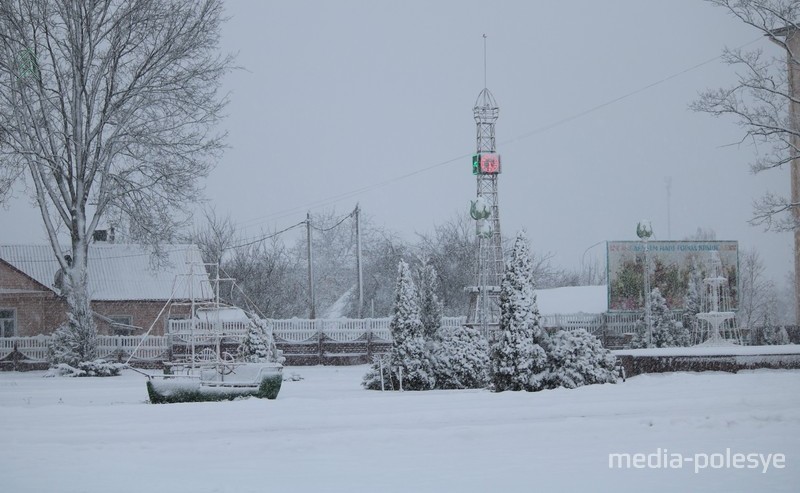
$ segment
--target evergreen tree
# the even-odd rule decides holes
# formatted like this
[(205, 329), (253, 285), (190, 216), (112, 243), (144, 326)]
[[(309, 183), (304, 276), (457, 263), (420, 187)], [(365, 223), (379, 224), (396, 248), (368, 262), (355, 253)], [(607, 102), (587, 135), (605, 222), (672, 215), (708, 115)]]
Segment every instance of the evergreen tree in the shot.
[(672, 319), (670, 311), (664, 298), (657, 287), (649, 293), (650, 311), (651, 335), (649, 342), (648, 340), (646, 323), (644, 319), (640, 321), (638, 330), (631, 344), (632, 348), (689, 346), (691, 337), (688, 329), (681, 324)]
[(550, 386), (557, 387), (574, 388), (585, 385), (607, 383), (616, 383), (615, 358), (607, 349), (603, 348), (599, 339), (582, 328), (573, 331), (559, 330), (551, 339), (549, 358), (551, 367), (549, 382)]
[[(388, 388), (400, 389), (400, 378), (403, 390), (427, 390), (433, 388), (435, 381), (431, 360), (425, 345), (423, 334), (424, 329), (420, 317), (417, 293), (408, 265), (402, 260), (398, 266), (398, 275), (395, 292), (395, 297), (390, 327), (392, 338), (392, 347), (387, 358), (383, 360), (384, 368), (390, 367), (390, 380)], [(368, 388), (375, 388), (376, 375), (380, 379), (379, 361), (375, 361), (371, 369), (364, 377), (363, 385)]]
[(460, 326), (441, 330), (440, 341), (435, 345), (434, 356), (437, 388), (448, 389), (483, 388), (488, 384), (488, 361), (489, 347), (487, 342), (477, 329), (466, 326)]
[(493, 345), (490, 352), (490, 379), (496, 391), (513, 390), (525, 390), (532, 391), (541, 390), (546, 385), (547, 365), (547, 357), (542, 345), (546, 346), (545, 335), (539, 324), (539, 316), (534, 289), (531, 260), (526, 237), (521, 231), (516, 239), (502, 279), (500, 296), (501, 314), (498, 340)]
[(426, 341), (434, 341), (437, 337), (437, 332), (441, 326), (442, 320), (442, 308), (437, 294), (439, 286), (437, 273), (433, 266), (425, 262), (420, 268), (418, 276), (420, 285), (419, 294), (420, 317), (424, 330), (423, 334)]
[(265, 362), (270, 360), (272, 340), (267, 325), (267, 321), (255, 318), (251, 318), (248, 328), (248, 332), (243, 342), (239, 348), (240, 355), (244, 361), (251, 362)]

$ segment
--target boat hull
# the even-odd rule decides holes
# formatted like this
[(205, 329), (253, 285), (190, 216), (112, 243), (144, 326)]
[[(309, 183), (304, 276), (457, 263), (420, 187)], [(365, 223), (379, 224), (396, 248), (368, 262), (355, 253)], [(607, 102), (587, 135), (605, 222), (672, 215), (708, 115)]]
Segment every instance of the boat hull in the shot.
[(255, 379), (230, 377), (226, 380), (211, 378), (202, 374), (200, 378), (195, 378), (183, 376), (166, 376), (162, 378), (151, 378), (146, 383), (150, 402), (155, 404), (170, 403), (222, 401), (246, 397), (252, 397), (270, 399), (276, 399), (282, 385), (282, 366), (259, 366), (255, 368)]

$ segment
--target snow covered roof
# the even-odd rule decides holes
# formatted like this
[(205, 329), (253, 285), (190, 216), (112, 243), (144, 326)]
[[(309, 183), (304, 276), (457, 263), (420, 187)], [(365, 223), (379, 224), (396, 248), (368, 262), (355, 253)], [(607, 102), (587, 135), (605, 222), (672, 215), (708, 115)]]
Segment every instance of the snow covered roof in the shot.
[(566, 287), (536, 290), (538, 308), (541, 315), (584, 313), (593, 314), (608, 312), (607, 286), (601, 286), (586, 286)]
[[(154, 268), (149, 251), (143, 246), (132, 244), (92, 243), (89, 247), (88, 280), (90, 299), (101, 301), (191, 299), (192, 292), (197, 300), (213, 300), (213, 290), (203, 267), (200, 252), (196, 245), (164, 245), (166, 259)], [(59, 266), (49, 245), (0, 245), (0, 258), (41, 284), (55, 291), (54, 282)], [(195, 275), (189, 277), (190, 267)], [(69, 252), (69, 248), (65, 246), (62, 251)]]

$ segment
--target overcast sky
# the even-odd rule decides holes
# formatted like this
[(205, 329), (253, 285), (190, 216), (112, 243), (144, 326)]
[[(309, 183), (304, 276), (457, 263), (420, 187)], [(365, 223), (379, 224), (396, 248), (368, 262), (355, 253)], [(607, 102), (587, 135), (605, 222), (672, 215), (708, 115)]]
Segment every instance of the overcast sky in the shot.
[[(243, 68), (225, 78), (231, 101), (224, 127), (230, 134), (228, 150), (207, 182), (206, 196), (220, 214), (230, 213), (246, 238), (304, 220), (306, 209), (348, 211), (358, 202), (372, 219), (410, 239), (467, 209), (476, 189), (469, 156), (475, 149), (474, 102), (483, 85), (483, 33), (488, 35), (488, 85), (500, 107), (496, 141), (504, 162), (499, 184), (502, 229), (506, 236), (526, 228), (534, 250), (553, 252), (558, 265), (577, 268), (587, 248), (603, 240), (634, 240), (637, 220), (651, 219), (657, 240), (683, 239), (700, 227), (715, 229), (718, 239), (740, 240), (740, 248), (757, 247), (767, 262), (769, 275), (783, 283), (791, 267), (791, 237), (747, 225), (753, 200), (768, 190), (789, 194), (788, 168), (751, 176), (748, 165), (756, 151), (750, 145), (730, 146), (742, 137), (734, 121), (691, 112), (687, 107), (702, 89), (732, 84), (735, 74), (718, 59), (583, 116), (553, 125), (717, 57), (724, 46), (737, 47), (760, 38), (758, 33), (742, 25), (724, 11), (697, 0), (629, 0), (549, 2), (535, 1), (230, 1), (226, 7), (231, 18), (222, 32), (222, 49), (236, 52)], [(41, 221), (28, 200), (18, 198), (0, 212), (2, 243), (45, 242)], [(766, 39), (750, 45), (781, 55)], [(672, 178), (671, 223), (665, 181)], [(595, 246), (586, 255), (600, 258), (606, 254), (602, 246)], [(364, 187), (365, 192), (338, 200), (330, 199)], [(404, 179), (393, 179), (426, 168), (433, 168)]]

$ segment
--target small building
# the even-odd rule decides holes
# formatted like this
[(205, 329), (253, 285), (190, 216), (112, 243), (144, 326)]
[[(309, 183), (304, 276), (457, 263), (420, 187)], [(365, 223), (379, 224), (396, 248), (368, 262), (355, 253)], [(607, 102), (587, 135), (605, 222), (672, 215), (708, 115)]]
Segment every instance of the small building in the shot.
[[(100, 241), (90, 244), (88, 252), (88, 290), (99, 333), (110, 335), (136, 335), (144, 333), (152, 326), (154, 335), (163, 334), (167, 318), (185, 318), (189, 316), (191, 299), (207, 301), (213, 300), (213, 291), (204, 267), (199, 249), (194, 245), (163, 245), (163, 254), (156, 263), (146, 247), (132, 244), (118, 244)], [(51, 333), (66, 321), (67, 305), (59, 287), (60, 267), (49, 245), (0, 245), (0, 337), (29, 336)]]

